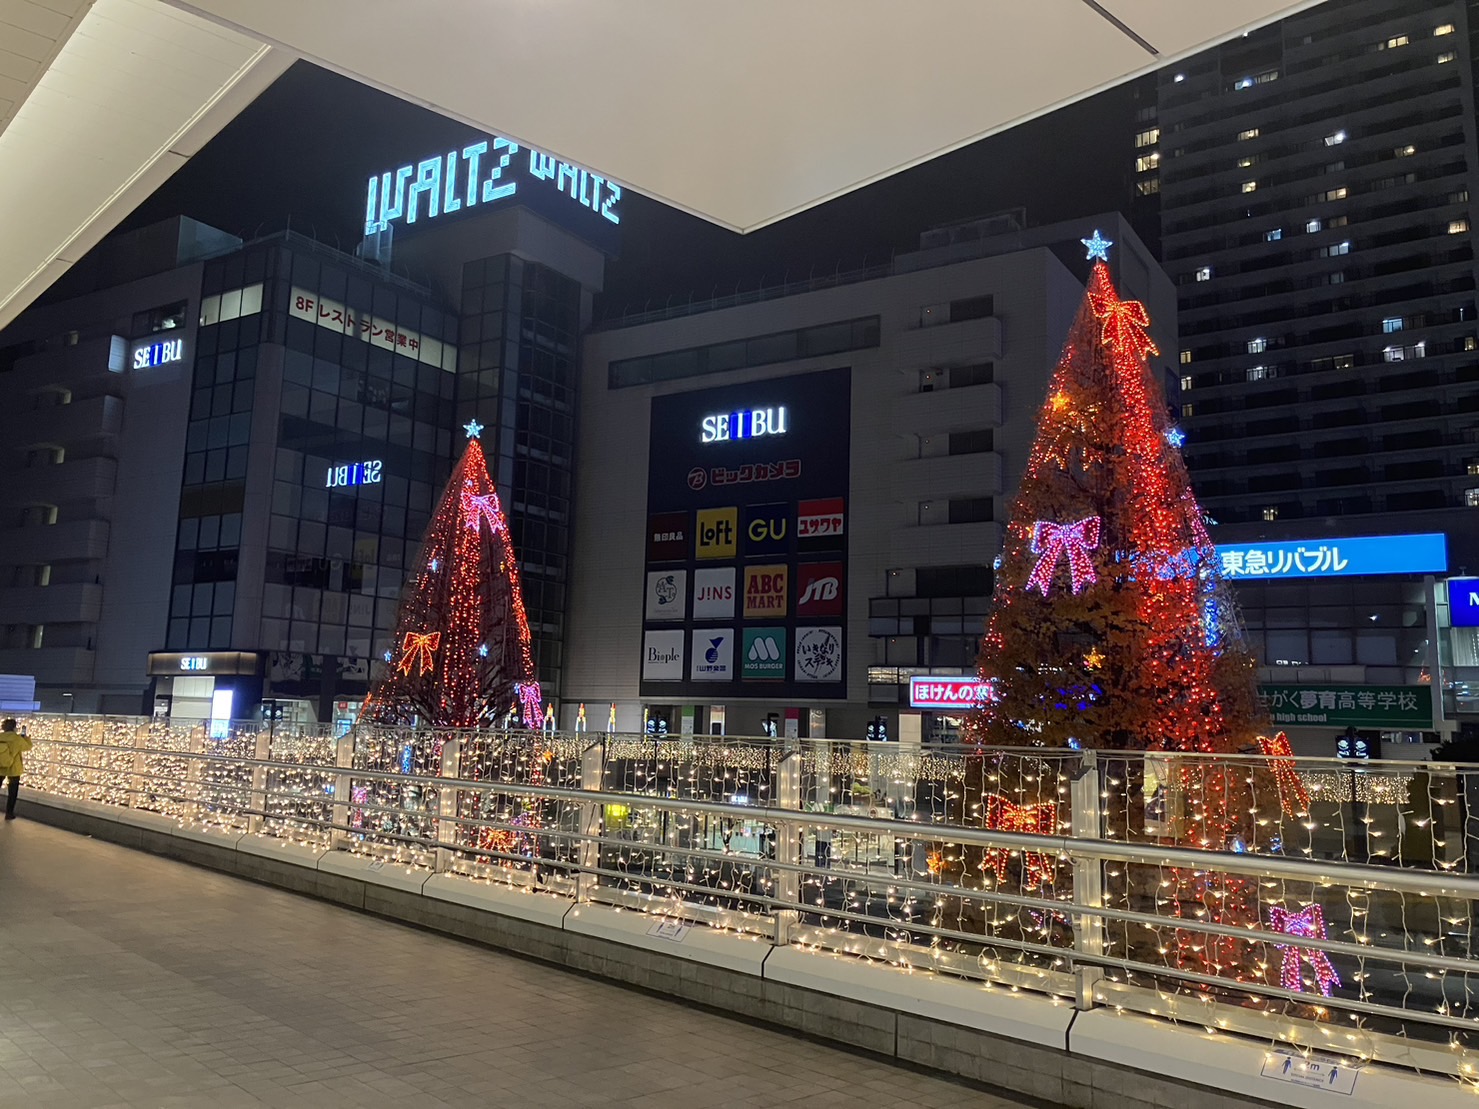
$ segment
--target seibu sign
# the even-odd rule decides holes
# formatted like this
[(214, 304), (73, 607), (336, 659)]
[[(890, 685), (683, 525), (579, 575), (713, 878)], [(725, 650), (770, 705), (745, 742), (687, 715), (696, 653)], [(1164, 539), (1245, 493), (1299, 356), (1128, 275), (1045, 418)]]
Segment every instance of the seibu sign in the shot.
[(924, 709), (965, 711), (993, 699), (990, 683), (977, 678), (965, 677), (913, 676), (910, 680), (910, 707), (918, 709)]
[(761, 438), (787, 434), (787, 412), (784, 406), (775, 407), (737, 410), (733, 412), (704, 416), (701, 421), (701, 443), (707, 443)]

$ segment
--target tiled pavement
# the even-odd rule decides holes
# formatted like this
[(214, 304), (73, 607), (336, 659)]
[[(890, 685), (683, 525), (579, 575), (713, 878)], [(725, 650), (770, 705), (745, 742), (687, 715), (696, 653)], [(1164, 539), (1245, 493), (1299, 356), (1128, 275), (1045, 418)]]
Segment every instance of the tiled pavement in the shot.
[(0, 825), (0, 1107), (103, 1109), (114, 1106), (236, 1109), (240, 1107), (517, 1106), (769, 1107), (967, 1107), (1003, 1109), (1021, 1104), (872, 1059), (254, 884), (21, 820)]

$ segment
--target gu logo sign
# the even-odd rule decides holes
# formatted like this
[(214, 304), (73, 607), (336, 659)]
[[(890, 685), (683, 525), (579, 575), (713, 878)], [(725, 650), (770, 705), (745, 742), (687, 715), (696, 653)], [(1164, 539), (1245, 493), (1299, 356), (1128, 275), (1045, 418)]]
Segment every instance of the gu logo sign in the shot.
[(783, 565), (747, 567), (745, 571), (745, 591), (744, 618), (767, 617), (782, 617), (786, 614), (787, 600), (788, 566)]
[(801, 617), (839, 617), (843, 615), (843, 564), (839, 562), (801, 564), (797, 569), (797, 593), (796, 616)]
[(789, 505), (782, 503), (746, 507), (745, 511), (744, 552), (747, 556), (772, 555), (782, 554), (787, 550), (790, 533), (790, 520)]
[(801, 501), (798, 507), (797, 536), (804, 546), (811, 548), (840, 548), (845, 526), (844, 498), (829, 498), (829, 499)]
[(732, 558), (736, 555), (737, 508), (727, 508), (700, 510), (697, 514), (696, 558), (701, 560)]

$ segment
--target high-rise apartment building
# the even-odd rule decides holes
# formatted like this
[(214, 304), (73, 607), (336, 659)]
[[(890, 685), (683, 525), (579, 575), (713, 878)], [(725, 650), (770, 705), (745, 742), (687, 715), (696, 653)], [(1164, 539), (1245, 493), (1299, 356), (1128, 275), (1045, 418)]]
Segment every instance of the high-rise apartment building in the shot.
[(1179, 286), (1181, 383), (1188, 457), (1202, 502), (1217, 520), (1229, 523), (1479, 507), (1479, 351), (1471, 202), (1476, 164), (1472, 16), (1465, 4), (1405, 0), (1333, 0), (1275, 25), (1243, 36), (1158, 73), (1157, 118), (1137, 121), (1136, 158), (1155, 158), (1136, 181), (1157, 181), (1165, 268)]

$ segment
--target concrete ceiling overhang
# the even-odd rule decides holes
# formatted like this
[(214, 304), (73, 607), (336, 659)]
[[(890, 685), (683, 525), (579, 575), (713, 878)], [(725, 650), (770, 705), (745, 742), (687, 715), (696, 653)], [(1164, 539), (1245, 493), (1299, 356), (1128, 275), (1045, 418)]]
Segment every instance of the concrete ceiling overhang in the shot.
[(630, 188), (737, 231), (750, 231), (1317, 2), (1313, 0), (751, 0), (727, 5), (687, 0), (439, 0), (0, 0), (0, 328), (112, 228), (297, 58), (305, 58), (437, 112), (590, 168)]
[(755, 229), (1306, 6), (1314, 0), (784, 0), (750, 0), (724, 4), (694, 0), (441, 0), (434, 4), (375, 0), (177, 0), (188, 9), (420, 105), (586, 167), (642, 193), (742, 233)]

